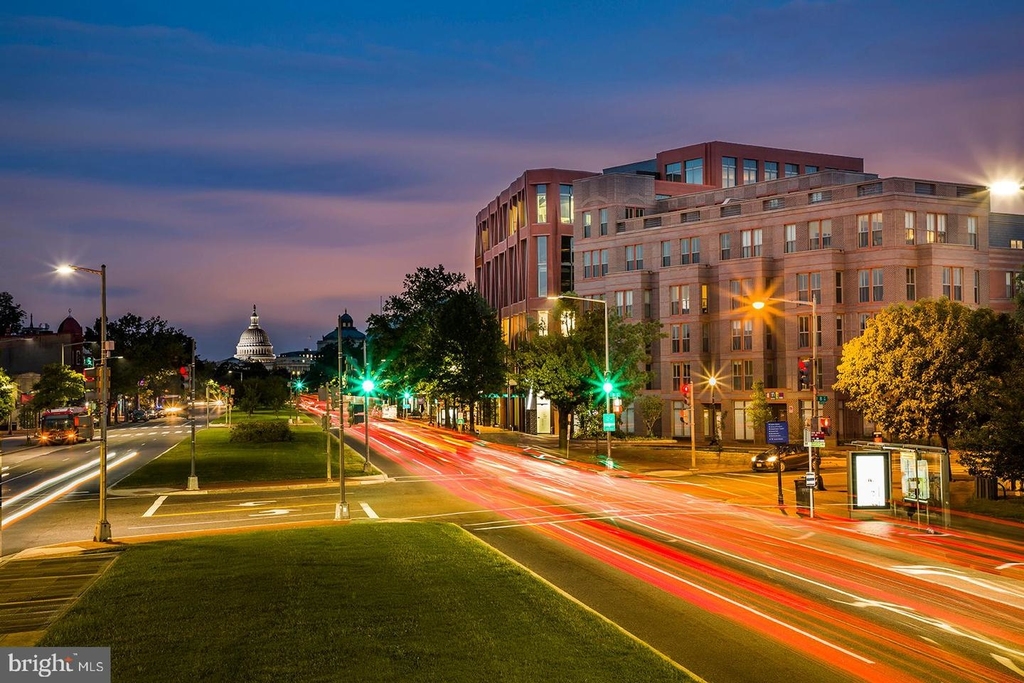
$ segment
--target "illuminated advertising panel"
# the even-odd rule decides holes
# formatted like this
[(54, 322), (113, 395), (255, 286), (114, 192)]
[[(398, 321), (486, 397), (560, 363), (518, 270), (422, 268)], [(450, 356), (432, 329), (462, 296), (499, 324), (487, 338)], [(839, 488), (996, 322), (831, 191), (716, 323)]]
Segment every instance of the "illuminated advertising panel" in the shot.
[(867, 451), (851, 453), (851, 491), (854, 509), (882, 509), (890, 507), (891, 474), (890, 465), (890, 453), (883, 451)]

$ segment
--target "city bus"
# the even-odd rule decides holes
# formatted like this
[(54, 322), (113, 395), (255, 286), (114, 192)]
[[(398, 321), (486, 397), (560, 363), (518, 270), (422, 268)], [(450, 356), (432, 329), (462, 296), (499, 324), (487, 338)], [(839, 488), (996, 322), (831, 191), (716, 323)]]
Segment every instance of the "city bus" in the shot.
[(39, 444), (50, 444), (54, 443), (69, 444), (93, 440), (95, 435), (95, 419), (85, 407), (76, 406), (51, 409), (43, 412), (40, 417)]

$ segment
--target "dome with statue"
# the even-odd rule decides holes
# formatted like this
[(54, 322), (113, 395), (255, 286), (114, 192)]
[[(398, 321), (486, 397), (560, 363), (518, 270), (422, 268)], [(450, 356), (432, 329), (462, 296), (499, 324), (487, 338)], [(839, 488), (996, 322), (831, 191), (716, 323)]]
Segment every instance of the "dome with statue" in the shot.
[(273, 351), (273, 346), (268, 335), (259, 325), (259, 319), (255, 303), (249, 326), (241, 335), (237, 344), (235, 358), (245, 361), (268, 363), (272, 362), (275, 358)]

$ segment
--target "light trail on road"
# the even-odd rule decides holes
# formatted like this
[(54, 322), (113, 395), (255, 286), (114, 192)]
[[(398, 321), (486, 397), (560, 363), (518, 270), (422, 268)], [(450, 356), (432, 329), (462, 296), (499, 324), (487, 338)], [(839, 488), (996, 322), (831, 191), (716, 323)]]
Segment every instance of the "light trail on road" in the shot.
[(512, 527), (527, 528), (575, 549), (689, 603), (697, 605), (776, 642), (797, 656), (814, 659), (852, 678), (870, 681), (1020, 681), (1024, 658), (1024, 594), (1020, 581), (997, 568), (1024, 562), (1019, 546), (962, 532), (930, 535), (889, 523), (885, 532), (863, 533), (848, 519), (811, 520), (782, 516), (777, 508), (722, 503), (703, 487), (657, 481), (581, 466), (567, 466), (558, 458), (528, 457), (519, 449), (478, 442), (469, 437), (407, 424), (371, 423), (371, 439), (410, 472), (430, 480), (471, 503), (498, 513), (508, 521), (466, 525), (477, 533)]

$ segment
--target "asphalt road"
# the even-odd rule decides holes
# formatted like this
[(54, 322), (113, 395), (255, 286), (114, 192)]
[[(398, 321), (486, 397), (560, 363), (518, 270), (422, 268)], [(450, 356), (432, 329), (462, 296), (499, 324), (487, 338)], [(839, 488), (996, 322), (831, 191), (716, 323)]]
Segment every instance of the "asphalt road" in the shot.
[[(519, 449), (476, 442), (464, 436), (406, 423), (381, 423), (373, 427), (374, 462), (389, 478), (361, 484), (350, 479), (346, 494), (353, 520), (416, 519), (455, 522), (705, 679), (715, 681), (1018, 681), (1024, 678), (1024, 556), (1018, 544), (965, 532), (934, 533), (897, 522), (855, 522), (827, 516), (809, 521), (775, 505), (776, 479), (772, 475), (732, 472), (665, 479), (631, 476), (524, 455)], [(163, 493), (111, 498), (109, 515), (115, 539), (330, 521), (340, 496), (337, 482), (300, 488), (168, 495)], [(15, 536), (14, 545), (89, 537), (96, 500), (71, 500), (39, 509), (30, 517), (36, 536)], [(842, 471), (825, 472), (827, 486), (841, 485)], [(347, 435), (361, 451), (362, 430)]]

